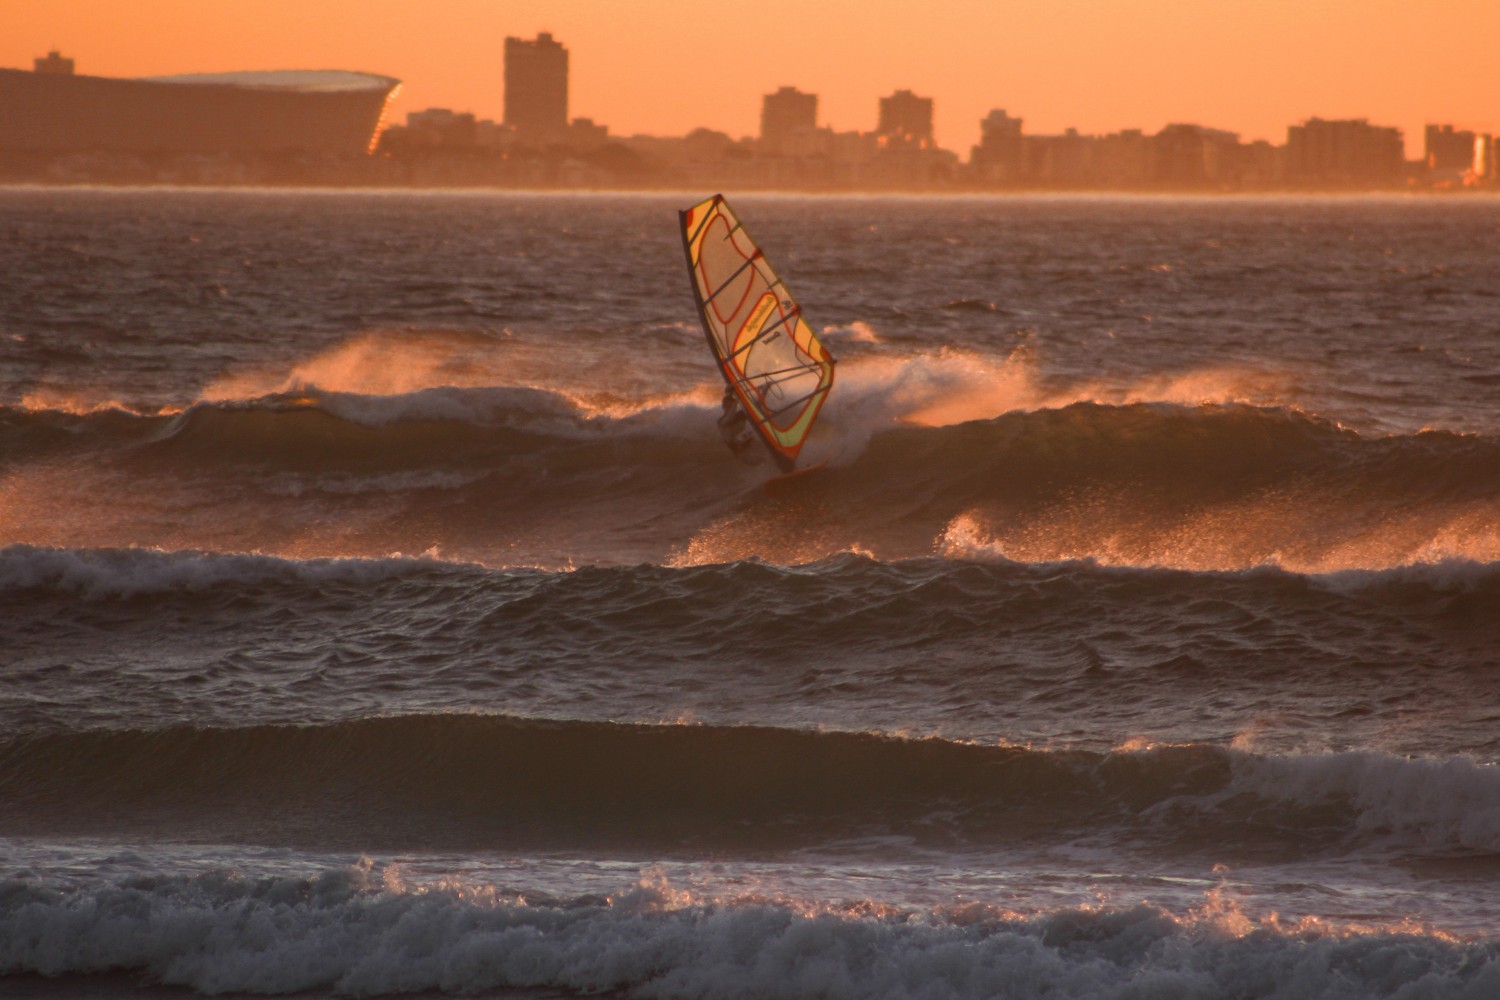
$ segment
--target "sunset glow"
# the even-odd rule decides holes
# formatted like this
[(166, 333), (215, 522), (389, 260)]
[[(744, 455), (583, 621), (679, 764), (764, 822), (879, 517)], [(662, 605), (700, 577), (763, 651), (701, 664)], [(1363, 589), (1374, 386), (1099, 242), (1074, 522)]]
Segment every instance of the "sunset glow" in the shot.
[(1500, 130), (1496, 77), (1500, 7), (1489, 0), (1330, 0), (1312, 4), (1282, 0), (1230, 0), (1210, 5), (1174, 0), (1146, 0), (1128, 5), (1096, 0), (1020, 0), (1000, 6), (975, 0), (942, 0), (919, 8), (886, 2), (766, 0), (748, 24), (744, 7), (658, 0), (635, 3), (450, 0), (434, 5), (402, 0), (310, 0), (295, 4), (248, 0), (143, 0), (129, 5), (107, 0), (0, 0), (6, 31), (0, 41), (0, 67), (23, 68), (52, 48), (75, 58), (80, 74), (125, 77), (254, 69), (341, 68), (391, 75), (405, 81), (390, 120), (436, 105), (501, 118), (503, 38), (551, 31), (572, 53), (570, 114), (604, 123), (615, 134), (681, 135), (702, 125), (740, 136), (756, 133), (761, 96), (787, 84), (819, 95), (819, 122), (843, 130), (871, 130), (878, 97), (904, 87), (935, 99), (937, 142), (963, 155), (978, 138), (978, 121), (993, 107), (1025, 118), (1027, 132), (1156, 130), (1171, 122), (1191, 122), (1239, 132), (1245, 140), (1285, 141), (1287, 125), (1309, 117), (1366, 118), (1403, 129), (1409, 156), (1419, 153), (1423, 124), (1442, 121), (1484, 131)]

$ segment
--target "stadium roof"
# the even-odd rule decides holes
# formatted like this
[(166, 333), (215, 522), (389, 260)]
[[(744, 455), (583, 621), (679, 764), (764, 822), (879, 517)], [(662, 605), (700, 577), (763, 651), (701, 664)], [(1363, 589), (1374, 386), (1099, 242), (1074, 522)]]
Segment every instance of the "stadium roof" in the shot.
[(393, 78), (360, 72), (337, 70), (274, 70), (219, 73), (200, 73), (140, 78), (146, 82), (199, 85), (218, 85), (277, 90), (291, 90), (309, 92), (329, 92), (389, 89), (399, 82)]

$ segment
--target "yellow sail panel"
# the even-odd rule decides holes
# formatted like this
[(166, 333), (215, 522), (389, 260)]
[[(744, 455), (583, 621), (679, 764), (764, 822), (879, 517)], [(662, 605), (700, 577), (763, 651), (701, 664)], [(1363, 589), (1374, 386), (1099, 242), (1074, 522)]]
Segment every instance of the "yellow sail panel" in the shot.
[(832, 385), (834, 360), (802, 317), (798, 304), (721, 194), (680, 213), (683, 240), (700, 318), (723, 377), (739, 399), (753, 425), (784, 469), (791, 469)]

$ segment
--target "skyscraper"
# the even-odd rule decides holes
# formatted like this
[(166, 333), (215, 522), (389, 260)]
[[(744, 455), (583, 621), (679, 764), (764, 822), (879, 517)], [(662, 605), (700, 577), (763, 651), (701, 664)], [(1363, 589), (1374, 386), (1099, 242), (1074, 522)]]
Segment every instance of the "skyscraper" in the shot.
[(1472, 170), (1476, 181), (1485, 182), (1494, 182), (1500, 175), (1500, 171), (1497, 167), (1496, 156), (1500, 146), (1495, 136), (1488, 134), (1477, 134), (1475, 140), (1474, 157)]
[(1436, 125), (1430, 124), (1425, 127), (1424, 158), (1429, 170), (1461, 172), (1473, 168), (1476, 135), (1473, 131), (1457, 130), (1451, 125)]
[(763, 96), (760, 133), (761, 142), (769, 151), (782, 152), (788, 141), (799, 132), (810, 131), (816, 129), (817, 95), (802, 92), (793, 87), (783, 86), (777, 92)]
[(1312, 118), (1299, 125), (1289, 126), (1286, 148), (1287, 179), (1293, 182), (1320, 185), (1392, 186), (1401, 183), (1404, 166), (1404, 144), (1400, 129), (1370, 125), (1366, 119), (1330, 121)]
[(1004, 109), (994, 109), (980, 122), (981, 142), (971, 149), (971, 163), (978, 175), (987, 181), (1013, 181), (1019, 179), (1023, 172), (1024, 161), (1022, 128), (1023, 119), (1010, 117)]
[(876, 132), (891, 145), (914, 145), (925, 148), (934, 145), (933, 128), (933, 102), (931, 98), (919, 97), (909, 90), (898, 90), (893, 95), (879, 99), (879, 121)]
[(534, 41), (508, 36), (505, 42), (505, 63), (504, 124), (532, 137), (543, 137), (562, 132), (568, 125), (568, 50), (547, 32), (541, 32)]

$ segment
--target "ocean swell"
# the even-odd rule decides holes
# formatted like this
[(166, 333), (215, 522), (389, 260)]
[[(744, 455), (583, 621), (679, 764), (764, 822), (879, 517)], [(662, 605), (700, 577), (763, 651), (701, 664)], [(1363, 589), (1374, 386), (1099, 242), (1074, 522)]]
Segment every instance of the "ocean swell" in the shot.
[(132, 549), (84, 550), (11, 546), (0, 550), (0, 627), (8, 631), (6, 684), (0, 691), (0, 724), (26, 730), (338, 721), (366, 714), (456, 712), (477, 704), (491, 711), (627, 721), (674, 719), (919, 732), (990, 741), (1065, 731), (1071, 744), (1104, 749), (1122, 733), (1178, 743), (1246, 737), (1269, 749), (1338, 749), (1352, 744), (1319, 742), (1325, 731), (1394, 752), (1499, 754), (1492, 707), (1467, 695), (1495, 682), (1500, 565), (1457, 562), (1309, 577), (1269, 568), (1215, 573), (1109, 567), (1087, 562), (1040, 564), (929, 558), (888, 563), (850, 554), (795, 568), (748, 561), (676, 568), (647, 565), (566, 570), (497, 569), (440, 558), (310, 559)]
[(1291, 410), (1233, 406), (1075, 404), (943, 426), (850, 425), (833, 410), (804, 452), (809, 475), (770, 484), (771, 467), (747, 468), (725, 458), (705, 406), (685, 398), (605, 410), (552, 390), (441, 388), (386, 398), (310, 393), (195, 406), (175, 416), (6, 411), (0, 430), (13, 450), (4, 474), (10, 524), (0, 542), (80, 546), (142, 545), (226, 551), (256, 550), (302, 557), (424, 552), (436, 547), (456, 557), (494, 564), (701, 563), (757, 558), (792, 565), (859, 550), (887, 560), (932, 555), (1034, 562), (1086, 559), (1117, 565), (1224, 571), (1269, 565), (1315, 574), (1457, 560), (1500, 562), (1500, 438), (1443, 432), (1367, 437)]
[(645, 849), (693, 854), (727, 849), (782, 850), (877, 836), (936, 846), (972, 848), (1093, 836), (1150, 851), (1303, 855), (1379, 848), (1426, 852), (1500, 852), (1500, 773), (1470, 761), (1424, 762), (1371, 753), (1275, 758), (1201, 744), (1095, 752), (1046, 750), (874, 735), (737, 726), (627, 725), (464, 715), (371, 719), (327, 725), (67, 732), (15, 736), (0, 744), (0, 830), (10, 834), (152, 831), (208, 840), (354, 849)]

